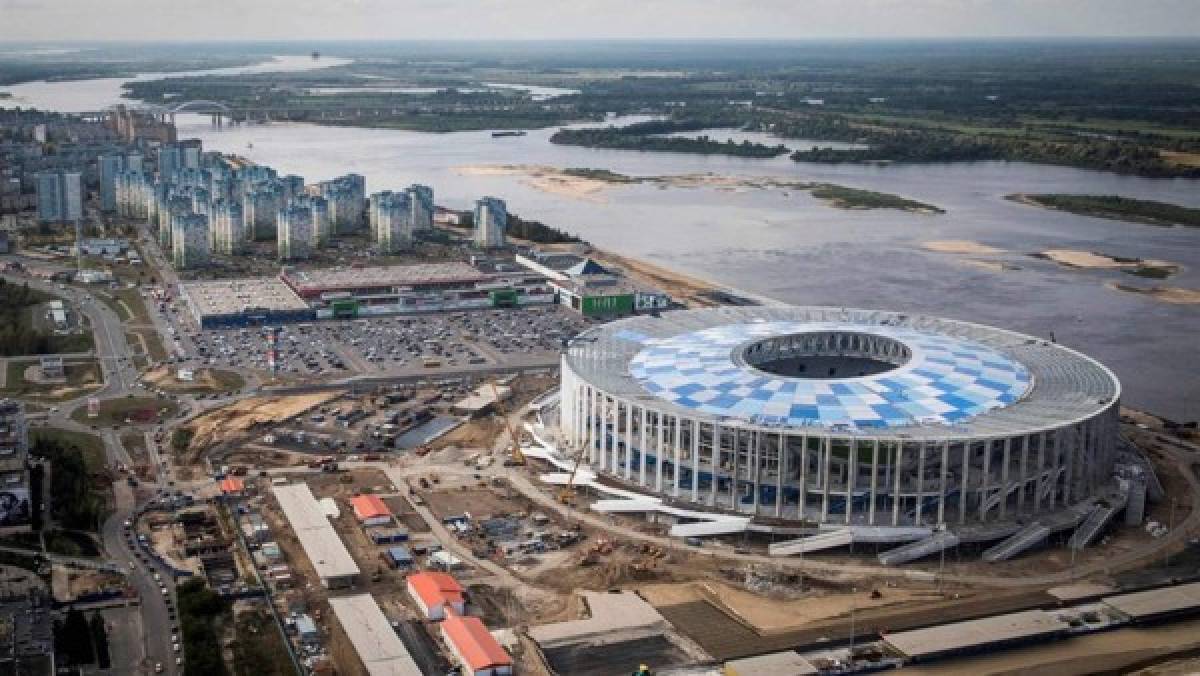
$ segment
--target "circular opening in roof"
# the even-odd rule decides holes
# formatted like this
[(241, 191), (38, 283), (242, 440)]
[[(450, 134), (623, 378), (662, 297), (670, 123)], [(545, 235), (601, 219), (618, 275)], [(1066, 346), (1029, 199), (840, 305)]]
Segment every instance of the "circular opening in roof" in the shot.
[(912, 357), (912, 351), (901, 342), (889, 337), (866, 333), (842, 331), (822, 331), (776, 336), (751, 342), (738, 347), (733, 354), (736, 361), (776, 376), (811, 379), (840, 379), (870, 376), (891, 371), (907, 363)]

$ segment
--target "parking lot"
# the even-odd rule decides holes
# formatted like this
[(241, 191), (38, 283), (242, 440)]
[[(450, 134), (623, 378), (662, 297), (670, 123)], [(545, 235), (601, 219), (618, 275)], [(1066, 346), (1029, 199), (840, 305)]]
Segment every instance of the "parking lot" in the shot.
[[(305, 376), (370, 374), (378, 375), (470, 366), (498, 365), (530, 357), (544, 357), (558, 353), (563, 340), (577, 334), (585, 325), (585, 320), (558, 305), (526, 308), (317, 322), (280, 325), (276, 344), (278, 373)], [(262, 327), (199, 331), (180, 324), (180, 312), (167, 312), (167, 318), (179, 334), (188, 336), (180, 348), (189, 353), (183, 364), (267, 371), (267, 342)]]

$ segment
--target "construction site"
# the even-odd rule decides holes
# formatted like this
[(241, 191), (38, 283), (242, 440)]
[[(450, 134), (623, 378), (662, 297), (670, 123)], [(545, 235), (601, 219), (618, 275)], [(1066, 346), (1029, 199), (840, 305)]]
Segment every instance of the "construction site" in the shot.
[[(1143, 451), (1161, 486), (1148, 494), (1141, 525), (1106, 518), (1086, 547), (1073, 547), (1071, 531), (1053, 532), (1015, 556), (988, 561), (988, 543), (961, 541), (914, 554), (904, 564), (884, 558), (896, 543), (849, 541), (791, 555), (779, 555), (778, 542), (823, 534), (818, 523), (781, 533), (751, 527), (679, 536), (678, 528), (745, 517), (731, 510), (707, 510), (637, 489), (589, 460), (587, 446), (573, 445), (564, 432), (557, 374), (369, 385), (261, 395), (220, 406), (190, 420), (172, 458), (218, 505), (221, 542), (238, 545), (231, 562), (197, 559), (179, 561), (228, 590), (259, 589), (272, 608), (295, 661), (313, 673), (438, 674), (455, 667), (476, 673), (591, 674), (632, 673), (645, 664), (656, 674), (759, 674), (848, 673), (898, 667), (916, 670), (948, 668), (987, 657), (1003, 667), (1036, 664), (1039, 646), (1051, 641), (1094, 647), (1092, 634), (1103, 629), (1113, 638), (1110, 663), (1135, 665), (1147, 655), (1183, 654), (1200, 646), (1200, 633), (1180, 638), (1200, 609), (1200, 596), (1182, 586), (1200, 570), (1195, 503), (1200, 450), (1157, 420), (1128, 411), (1119, 425), (1123, 441)], [(153, 543), (171, 555), (199, 543), (176, 523)], [(1125, 602), (1126, 596), (1152, 594), (1153, 620)]]

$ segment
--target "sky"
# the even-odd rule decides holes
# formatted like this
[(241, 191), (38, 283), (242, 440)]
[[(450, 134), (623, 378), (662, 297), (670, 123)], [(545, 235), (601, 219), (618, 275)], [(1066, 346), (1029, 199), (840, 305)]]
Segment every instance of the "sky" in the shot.
[(581, 38), (890, 38), (1143, 36), (1200, 37), (1200, 0), (0, 0), (0, 41), (140, 40), (560, 39)]

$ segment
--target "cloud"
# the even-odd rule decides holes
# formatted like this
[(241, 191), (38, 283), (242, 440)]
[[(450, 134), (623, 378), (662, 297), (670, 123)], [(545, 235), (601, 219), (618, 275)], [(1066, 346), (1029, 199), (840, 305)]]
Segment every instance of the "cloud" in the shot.
[(692, 38), (715, 37), (768, 38), (1071, 36), (1083, 35), (1200, 36), (1200, 16), (1197, 0), (353, 0), (67, 0), (0, 0), (0, 40), (138, 39), (149, 40), (297, 39), (310, 40), (363, 39), (451, 39)]

